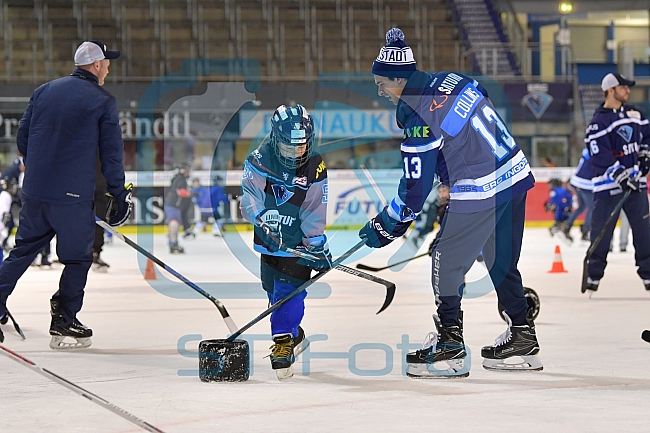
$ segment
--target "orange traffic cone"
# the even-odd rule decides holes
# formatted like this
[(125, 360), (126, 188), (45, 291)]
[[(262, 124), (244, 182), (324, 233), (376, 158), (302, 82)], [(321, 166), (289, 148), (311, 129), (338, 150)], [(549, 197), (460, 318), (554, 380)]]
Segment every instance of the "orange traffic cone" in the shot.
[(568, 271), (564, 269), (559, 245), (556, 245), (554, 255), (554, 259), (553, 261), (551, 270), (548, 271), (548, 273), (567, 273)]
[(148, 258), (147, 262), (144, 276), (145, 280), (156, 280), (156, 274), (154, 264), (152, 260)]

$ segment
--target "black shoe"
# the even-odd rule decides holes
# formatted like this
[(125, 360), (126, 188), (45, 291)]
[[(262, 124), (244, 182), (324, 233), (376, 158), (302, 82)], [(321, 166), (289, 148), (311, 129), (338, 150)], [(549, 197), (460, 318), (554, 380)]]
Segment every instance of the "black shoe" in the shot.
[(570, 242), (573, 242), (573, 239), (571, 235), (570, 234), (570, 229), (571, 227), (566, 224), (563, 223), (559, 225), (559, 230), (564, 237)]
[(0, 330), (0, 343), (3, 343), (4, 341), (4, 335), (1, 329)]
[[(469, 375), (469, 371), (464, 371), (464, 360), (467, 355), (463, 339), (462, 320), (462, 311), (458, 317), (459, 325), (446, 327), (442, 325), (438, 317), (434, 314), (434, 322), (438, 333), (433, 332), (428, 335), (423, 348), (412, 353), (408, 353), (406, 357), (407, 363), (407, 375), (411, 377), (465, 377)], [(450, 368), (441, 370), (434, 367), (433, 364), (441, 361), (445, 362)]]
[(196, 236), (193, 232), (189, 231), (186, 231), (183, 236), (184, 239), (191, 238), (189, 237), (195, 238)]
[[(522, 371), (526, 370), (538, 371), (543, 369), (541, 362), (536, 356), (540, 350), (536, 335), (534, 323), (531, 319), (526, 320), (528, 324), (513, 326), (506, 314), (508, 325), (508, 329), (496, 339), (494, 345), (488, 346), (484, 346), (481, 351), (481, 356), (484, 358), (483, 367), (489, 370), (512, 371)], [(505, 360), (513, 357), (521, 357), (524, 362), (514, 363), (506, 363)]]
[(270, 357), (272, 369), (275, 370), (277, 378), (281, 380), (289, 378), (293, 376), (293, 370), (292, 365), (295, 361), (294, 346), (294, 338), (298, 338), (301, 336), (294, 337), (290, 334), (284, 334), (273, 338), (274, 343), (270, 348), (272, 351)]
[(5, 325), (3, 324), (7, 324), (8, 320), (8, 316), (5, 312), (1, 317), (0, 315), (0, 324)]
[(589, 232), (583, 232), (581, 238), (582, 241), (590, 241), (590, 236)]
[(621, 247), (620, 250), (620, 252), (626, 252), (626, 247)]
[(581, 292), (583, 293), (590, 292), (590, 296), (599, 289), (598, 288), (599, 282), (591, 282), (587, 281), (587, 282), (582, 288)]
[(294, 356), (296, 357), (299, 355), (309, 346), (310, 342), (305, 336), (304, 330), (299, 326), (298, 329), (298, 336), (293, 337), (294, 347)]

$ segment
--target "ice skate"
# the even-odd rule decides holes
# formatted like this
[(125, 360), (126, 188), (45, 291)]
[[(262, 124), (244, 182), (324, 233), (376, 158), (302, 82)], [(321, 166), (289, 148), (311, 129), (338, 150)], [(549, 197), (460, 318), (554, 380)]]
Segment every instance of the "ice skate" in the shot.
[(177, 244), (173, 244), (172, 246), (170, 243), (170, 253), (175, 254), (175, 253), (179, 253), (180, 254), (185, 253), (184, 248)]
[(93, 253), (93, 262), (92, 267), (93, 271), (99, 272), (102, 273), (107, 273), (110, 266), (100, 258), (99, 253)]
[(277, 378), (281, 380), (287, 379), (293, 377), (293, 370), (292, 365), (295, 361), (294, 346), (295, 342), (294, 337), (289, 334), (283, 334), (273, 338), (274, 344), (269, 348), (273, 351), (270, 355), (272, 369), (275, 370)]
[(8, 320), (8, 316), (5, 312), (4, 314), (0, 316), (0, 324), (5, 325), (3, 324), (7, 324)]
[[(59, 313), (57, 300), (50, 300), (52, 318), (49, 333), (52, 336), (50, 344), (50, 348), (57, 350), (65, 350), (86, 348), (91, 346), (92, 330), (80, 323), (76, 318), (70, 323), (66, 323), (64, 317)], [(74, 340), (71, 343), (70, 339)]]
[(581, 289), (582, 294), (587, 292), (589, 294), (589, 298), (591, 298), (594, 293), (598, 290), (599, 281), (593, 280), (591, 278), (587, 278), (587, 282)]
[(196, 234), (193, 232), (188, 230), (184, 232), (183, 238), (186, 239), (191, 238), (195, 239), (196, 238)]
[(222, 236), (221, 231), (219, 228), (218, 224), (215, 222), (212, 226), (212, 232), (213, 236), (217, 237), (221, 237)]
[(558, 227), (556, 232), (561, 241), (565, 243), (570, 246), (573, 242), (573, 238), (570, 234), (570, 228), (568, 225), (561, 223)]
[(298, 329), (298, 336), (293, 337), (294, 345), (294, 356), (297, 357), (310, 345), (310, 342), (305, 336), (304, 330), (299, 326)]
[(407, 355), (407, 376), (417, 378), (453, 378), (469, 376), (469, 363), (465, 366), (465, 359), (467, 355), (462, 332), (462, 311), (459, 315), (459, 326), (443, 327), (437, 315), (432, 315), (438, 332), (429, 332), (423, 344), (423, 348)]
[(40, 265), (41, 269), (52, 269), (52, 264), (47, 257), (42, 256), (41, 259)]
[(543, 366), (537, 355), (539, 352), (539, 346), (536, 336), (534, 323), (529, 319), (526, 325), (513, 326), (509, 317), (504, 311), (508, 329), (496, 339), (494, 345), (490, 346), (484, 346), (481, 351), (481, 354), (484, 359), (483, 363), (483, 367), (488, 370), (499, 371), (539, 371), (543, 370)]

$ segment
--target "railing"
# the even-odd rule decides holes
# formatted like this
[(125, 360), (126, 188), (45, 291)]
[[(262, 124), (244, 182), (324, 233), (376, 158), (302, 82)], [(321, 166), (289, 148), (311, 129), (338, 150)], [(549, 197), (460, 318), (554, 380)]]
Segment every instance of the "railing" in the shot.
[[(542, 62), (543, 55), (552, 55), (559, 58), (556, 62), (559, 66), (559, 71), (553, 68), (554, 73), (545, 75), (542, 79), (556, 81), (572, 81), (574, 73), (572, 52), (570, 46), (557, 46), (553, 44), (529, 44), (519, 60), (520, 64), (518, 65), (524, 80), (533, 76), (533, 67), (536, 57)], [(482, 73), (496, 79), (505, 78), (512, 79), (513, 75), (501, 75), (498, 69), (499, 63), (499, 54), (515, 48), (514, 44), (492, 43), (485, 43), (473, 47), (460, 54), (460, 70), (465, 72)]]

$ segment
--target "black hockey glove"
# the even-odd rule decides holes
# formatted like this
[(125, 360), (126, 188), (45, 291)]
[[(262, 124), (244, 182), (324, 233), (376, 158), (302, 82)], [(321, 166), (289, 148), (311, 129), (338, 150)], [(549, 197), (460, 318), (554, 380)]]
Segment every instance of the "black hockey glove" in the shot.
[(630, 173), (622, 167), (619, 167), (613, 171), (610, 176), (614, 180), (619, 184), (624, 191), (630, 189), (633, 191), (639, 191), (639, 181), (630, 177)]
[(546, 202), (545, 205), (545, 210), (548, 211), (555, 211), (556, 207), (557, 207), (554, 203), (548, 202)]
[(109, 205), (108, 205), (106, 218), (109, 224), (113, 227), (118, 227), (124, 224), (127, 220), (131, 212), (132, 206), (132, 184), (128, 184), (116, 197), (108, 193), (109, 199)]
[(256, 233), (261, 240), (264, 246), (271, 252), (275, 252), (279, 251), (282, 244), (282, 235), (280, 227), (280, 216), (278, 211), (273, 209), (263, 211), (258, 215), (257, 222), (254, 229)]
[(642, 143), (639, 147), (638, 157), (638, 161), (640, 169), (641, 176), (643, 177), (647, 176), (650, 172), (650, 144)]
[(366, 239), (366, 246), (373, 248), (380, 248), (389, 244), (395, 239), (404, 235), (412, 221), (406, 222), (402, 222), (395, 220), (388, 215), (386, 207), (384, 210), (371, 220), (360, 230), (359, 235), (361, 239)]

